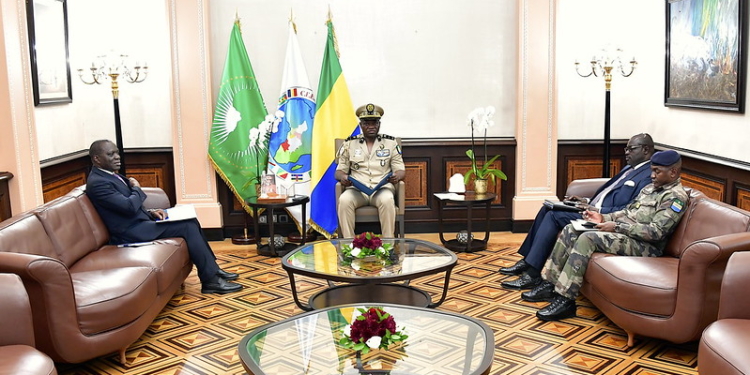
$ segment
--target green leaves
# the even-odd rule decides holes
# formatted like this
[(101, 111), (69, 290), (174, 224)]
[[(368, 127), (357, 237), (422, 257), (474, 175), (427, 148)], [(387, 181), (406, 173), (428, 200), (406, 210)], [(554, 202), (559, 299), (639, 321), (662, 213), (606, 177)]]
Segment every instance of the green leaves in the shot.
[(496, 155), (479, 167), (472, 149), (467, 149), (466, 154), (472, 162), (472, 168), (464, 174), (464, 183), (468, 184), (471, 180), (472, 175), (477, 179), (490, 179), (494, 184), (496, 178), (503, 180), (507, 180), (505, 173), (498, 169), (492, 167), (493, 163), (502, 155)]

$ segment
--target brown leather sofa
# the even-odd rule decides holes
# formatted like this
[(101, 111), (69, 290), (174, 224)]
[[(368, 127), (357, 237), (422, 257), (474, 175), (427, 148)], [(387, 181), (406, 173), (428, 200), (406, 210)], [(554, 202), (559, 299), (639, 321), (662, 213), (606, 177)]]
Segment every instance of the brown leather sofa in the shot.
[(0, 317), (0, 333), (0, 374), (52, 375), (58, 373), (51, 358), (34, 348), (34, 334), (31, 311), (28, 296), (21, 280), (17, 275), (9, 274), (0, 274)]
[(750, 250), (750, 213), (733, 206), (708, 198), (696, 191), (691, 191), (685, 214), (669, 241), (662, 257), (631, 257), (597, 253), (592, 257), (584, 277), (583, 294), (613, 322), (627, 333), (629, 346), (633, 346), (635, 334), (663, 339), (676, 343), (682, 343), (697, 340), (706, 326), (717, 319), (720, 287), (727, 261), (735, 251)]
[[(126, 348), (139, 338), (183, 283), (192, 268), (185, 241), (180, 238), (160, 240), (153, 244), (139, 247), (122, 247), (107, 245), (109, 238), (108, 231), (81, 187), (66, 195), (27, 212), (22, 213), (0, 223), (0, 272), (18, 274), (22, 279), (30, 298), (37, 347), (57, 362), (78, 363), (103, 355), (118, 351), (124, 364)], [(169, 205), (166, 196), (160, 189), (144, 189), (149, 196), (148, 204)]]
[(750, 374), (750, 359), (747, 355), (747, 348), (750, 348), (750, 300), (746, 296), (747, 289), (750, 284), (750, 252), (739, 252), (732, 255), (728, 262), (722, 283), (719, 304), (718, 320), (707, 327), (704, 331), (701, 338), (698, 353), (698, 369), (700, 374), (709, 375), (719, 374), (724, 375), (743, 375)]

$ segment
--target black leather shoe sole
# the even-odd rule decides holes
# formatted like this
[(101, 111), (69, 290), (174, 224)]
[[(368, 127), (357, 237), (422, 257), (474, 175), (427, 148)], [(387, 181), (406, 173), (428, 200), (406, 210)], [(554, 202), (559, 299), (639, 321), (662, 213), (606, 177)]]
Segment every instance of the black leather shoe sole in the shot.
[(511, 281), (507, 281), (501, 282), (501, 287), (507, 289), (516, 290), (531, 289), (539, 285), (542, 281), (541, 277), (533, 278), (527, 274), (523, 274), (522, 276), (517, 279)]
[(509, 275), (511, 276), (516, 275), (520, 275), (526, 270), (530, 267), (529, 266), (524, 260), (520, 260), (520, 261), (513, 265), (514, 266), (500, 268), (498, 272), (505, 275)]

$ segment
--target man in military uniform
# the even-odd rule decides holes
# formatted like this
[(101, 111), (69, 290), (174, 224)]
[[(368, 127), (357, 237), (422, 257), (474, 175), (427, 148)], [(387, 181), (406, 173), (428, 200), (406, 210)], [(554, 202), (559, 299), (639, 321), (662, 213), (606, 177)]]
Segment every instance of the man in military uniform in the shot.
[(567, 225), (557, 241), (550, 256), (545, 265), (542, 276), (545, 281), (530, 291), (522, 293), (522, 299), (535, 302), (550, 301), (551, 303), (537, 312), (537, 317), (544, 321), (558, 320), (576, 316), (576, 301), (590, 257), (595, 251), (627, 256), (661, 256), (669, 236), (676, 227), (683, 214), (688, 195), (680, 183), (681, 159), (678, 153), (670, 150), (655, 153), (651, 159), (651, 175), (652, 183), (644, 187), (636, 199), (623, 210), (605, 214), (593, 211), (585, 211), (583, 218), (596, 224), (597, 231), (577, 232), (572, 225)]
[(338, 163), (334, 177), (346, 188), (339, 198), (338, 207), (339, 224), (344, 238), (354, 238), (355, 210), (360, 207), (370, 205), (377, 207), (383, 238), (394, 238), (396, 210), (394, 194), (396, 184), (404, 178), (405, 172), (401, 149), (394, 137), (379, 133), (380, 119), (384, 113), (382, 107), (372, 104), (368, 104), (358, 108), (355, 112), (360, 121), (361, 134), (347, 138), (337, 153)]

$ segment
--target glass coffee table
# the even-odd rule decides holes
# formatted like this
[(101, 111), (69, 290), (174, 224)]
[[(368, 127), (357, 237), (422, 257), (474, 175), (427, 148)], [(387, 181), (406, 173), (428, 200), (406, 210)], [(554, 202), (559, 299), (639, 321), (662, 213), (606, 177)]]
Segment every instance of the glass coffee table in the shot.
[[(389, 243), (394, 246), (390, 260), (356, 261), (346, 261), (341, 254), (341, 246), (352, 243), (352, 239), (335, 239), (303, 244), (283, 257), (281, 263), (289, 275), (292, 293), (295, 303), (304, 311), (342, 304), (366, 302), (387, 303), (425, 307), (439, 306), (445, 299), (448, 291), (451, 272), (457, 262), (457, 256), (451, 251), (439, 245), (425, 241), (413, 239), (382, 239), (383, 243)], [(431, 296), (426, 292), (409, 285), (410, 281), (420, 277), (441, 273), (445, 273), (442, 295), (437, 302), (432, 302)], [(295, 277), (299, 275), (328, 281), (328, 288), (311, 296), (307, 304), (300, 302)], [(333, 284), (336, 282), (345, 283), (341, 285)]]
[[(492, 330), (484, 323), (464, 315), (425, 308), (385, 304), (353, 304), (325, 308), (301, 314), (282, 321), (268, 324), (255, 329), (241, 340), (238, 352), (245, 370), (251, 375), (274, 374), (318, 374), (322, 375), (339, 374), (343, 375), (382, 374), (441, 375), (445, 374), (484, 375), (490, 373), (494, 351), (494, 336)], [(408, 335), (404, 341), (392, 345), (386, 349), (375, 349), (364, 355), (340, 345), (339, 341), (343, 335), (343, 329), (351, 323), (353, 318), (360, 314), (357, 308), (380, 307), (394, 318), (398, 330)]]

